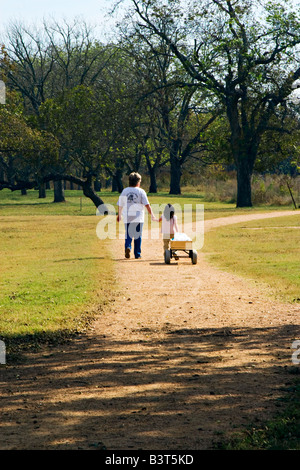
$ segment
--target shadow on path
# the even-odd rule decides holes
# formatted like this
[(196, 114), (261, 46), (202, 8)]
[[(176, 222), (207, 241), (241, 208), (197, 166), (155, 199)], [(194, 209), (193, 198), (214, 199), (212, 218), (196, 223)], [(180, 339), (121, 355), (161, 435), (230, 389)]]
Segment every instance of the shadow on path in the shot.
[[(271, 328), (197, 329), (182, 328), (178, 330), (166, 325), (158, 330), (138, 327), (128, 332), (127, 340), (121, 341), (105, 335), (99, 336), (80, 337), (66, 345), (25, 356), (23, 363), (0, 368), (1, 386), (1, 449), (98, 449), (104, 446), (109, 450), (128, 449), (183, 449), (188, 450), (209, 449), (235, 429), (264, 419), (281, 404), (276, 398), (284, 392), (280, 389), (290, 378), (286, 367), (290, 364), (290, 340), (296, 336), (296, 327), (292, 325)], [(259, 359), (259, 365), (255, 364), (259, 354), (266, 357)]]

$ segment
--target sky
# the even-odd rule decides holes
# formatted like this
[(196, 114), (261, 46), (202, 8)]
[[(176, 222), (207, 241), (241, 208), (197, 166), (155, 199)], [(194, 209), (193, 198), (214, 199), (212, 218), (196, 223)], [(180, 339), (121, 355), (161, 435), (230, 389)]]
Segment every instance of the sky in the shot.
[(113, 22), (107, 16), (113, 4), (113, 0), (0, 0), (0, 31), (3, 32), (11, 21), (20, 21), (26, 24), (39, 24), (43, 19), (52, 18), (59, 20), (63, 19), (72, 20), (76, 17), (80, 17), (93, 25), (98, 25), (99, 30), (105, 29), (109, 31), (109, 26)]

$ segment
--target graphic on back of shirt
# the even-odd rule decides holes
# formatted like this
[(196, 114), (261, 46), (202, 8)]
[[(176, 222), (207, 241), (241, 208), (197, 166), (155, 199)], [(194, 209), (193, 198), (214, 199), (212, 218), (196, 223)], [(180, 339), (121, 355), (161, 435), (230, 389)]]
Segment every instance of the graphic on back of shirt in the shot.
[(127, 196), (127, 198), (128, 202), (133, 203), (137, 203), (138, 201), (138, 195), (135, 193), (129, 193)]

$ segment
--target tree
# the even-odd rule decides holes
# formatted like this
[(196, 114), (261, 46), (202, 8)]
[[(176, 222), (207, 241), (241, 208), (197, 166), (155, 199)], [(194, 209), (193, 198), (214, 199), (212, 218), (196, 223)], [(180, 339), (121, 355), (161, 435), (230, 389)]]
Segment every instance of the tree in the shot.
[(103, 203), (102, 199), (96, 194), (93, 188), (93, 183), (105, 169), (116, 168), (116, 163), (126, 145), (128, 134), (127, 130), (130, 125), (130, 114), (126, 113), (127, 121), (125, 118), (126, 100), (123, 100), (121, 94), (115, 99), (105, 93), (103, 89), (99, 90), (81, 85), (67, 91), (57, 98), (47, 100), (40, 106), (40, 126), (55, 135), (60, 143), (60, 159), (54, 173), (54, 179), (58, 180), (61, 173), (61, 179), (79, 183), (78, 177), (74, 178), (72, 173), (78, 169), (82, 177), (80, 181), (84, 194), (92, 200), (97, 207)]
[[(92, 29), (82, 21), (76, 20), (72, 23), (62, 22), (45, 23), (41, 29), (28, 28), (22, 24), (16, 23), (9, 27), (5, 40), (6, 61), (1, 67), (7, 78), (7, 85), (11, 90), (15, 90), (20, 93), (24, 101), (25, 111), (32, 124), (42, 130), (47, 130), (40, 126), (41, 120), (39, 119), (41, 106), (48, 100), (60, 96), (79, 85), (89, 85), (101, 82), (101, 75), (109, 59), (113, 53), (108, 45), (104, 46), (95, 40)], [(55, 175), (54, 184), (55, 202), (64, 200), (62, 182), (58, 177), (57, 167), (51, 173)], [(65, 162), (61, 163), (60, 168), (65, 168)], [(94, 198), (94, 194), (89, 190), (90, 197)], [(84, 177), (82, 181), (85, 185), (86, 181)]]
[(21, 93), (24, 99), (26, 111), (38, 116), (40, 105), (47, 99), (53, 98), (67, 90), (83, 84), (89, 86), (101, 79), (102, 72), (112, 53), (109, 46), (104, 46), (97, 41), (93, 35), (93, 30), (84, 21), (75, 20), (71, 22), (44, 22), (42, 29), (30, 28), (21, 23), (15, 23), (10, 26), (4, 38), (6, 55), (9, 61), (5, 68), (8, 87)]
[(47, 175), (52, 165), (56, 163), (58, 158), (58, 142), (52, 134), (34, 129), (29, 126), (22, 112), (22, 108), (15, 93), (7, 92), (7, 105), (0, 105), (0, 189), (7, 188), (14, 190), (20, 190), (32, 188), (43, 182), (45, 175)]
[(255, 170), (261, 173), (272, 173), (276, 172), (289, 173), (295, 176), (300, 173), (298, 168), (300, 160), (299, 154), (300, 148), (300, 123), (299, 116), (295, 113), (288, 112), (290, 113), (282, 113), (282, 117), (275, 116), (271, 119), (268, 127), (268, 131), (262, 136), (261, 144), (259, 150), (255, 165)]
[[(149, 173), (154, 179), (157, 168), (168, 161), (170, 169), (170, 194), (180, 194), (182, 168), (195, 150), (197, 146), (201, 146), (203, 132), (214, 120), (218, 113), (214, 108), (208, 109), (207, 93), (202, 91), (194, 84), (194, 80), (179, 66), (178, 59), (172, 55), (170, 45), (165, 41), (135, 22), (131, 28), (127, 25), (123, 33), (123, 45), (130, 57), (134, 57), (135, 71), (139, 84), (139, 94), (143, 109), (141, 113), (145, 135), (145, 155)], [(181, 42), (181, 37), (177, 34), (172, 17), (168, 14), (158, 16), (159, 30), (172, 37), (175, 44)], [(203, 118), (207, 112), (207, 120), (202, 119), (201, 127), (189, 126), (191, 119), (200, 112)], [(149, 152), (150, 148), (157, 150), (157, 158), (150, 157)], [(156, 185), (155, 181), (150, 184), (155, 189)]]
[(83, 86), (79, 86), (64, 92), (59, 98), (46, 100), (40, 107), (40, 115), (39, 120), (40, 126), (47, 129), (57, 138), (60, 143), (59, 154), (60, 152), (59, 164), (53, 169), (54, 181), (65, 180), (72, 181), (79, 184), (79, 178), (72, 174), (74, 169), (79, 169), (82, 176), (80, 183), (83, 189), (84, 194), (92, 200), (96, 207), (103, 203), (102, 199), (93, 191), (93, 181), (97, 177), (109, 151), (111, 143), (107, 131), (107, 125), (103, 123), (107, 120), (105, 103), (99, 99), (91, 88)]
[[(245, 207), (252, 206), (251, 189), (251, 178), (258, 153), (262, 137), (267, 130), (271, 119), (285, 103), (292, 90), (292, 85), (300, 76), (299, 58), (300, 28), (299, 8), (295, 8), (290, 1), (282, 2), (227, 0), (207, 0), (196, 4), (187, 11), (181, 8), (180, 1), (164, 2), (153, 0), (132, 0), (139, 24), (146, 30), (151, 32), (163, 39), (188, 74), (199, 88), (207, 90), (224, 109), (230, 126), (230, 142), (232, 155), (237, 171), (237, 207)], [(161, 15), (167, 15), (172, 18), (175, 29), (181, 32), (181, 42), (176, 42), (173, 37), (161, 27)]]

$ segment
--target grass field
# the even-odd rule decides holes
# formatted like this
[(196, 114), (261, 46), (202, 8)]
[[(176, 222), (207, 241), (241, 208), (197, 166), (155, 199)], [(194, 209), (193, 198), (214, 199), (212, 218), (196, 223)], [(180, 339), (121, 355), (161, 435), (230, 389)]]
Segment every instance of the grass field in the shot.
[(63, 337), (78, 330), (82, 331), (101, 305), (103, 305), (111, 295), (111, 287), (114, 283), (114, 273), (107, 242), (98, 240), (95, 233), (97, 218), (69, 216), (23, 216), (0, 216), (1, 258), (0, 287), (0, 336), (5, 338), (8, 349), (12, 348), (36, 345), (37, 342)]
[[(0, 248), (1, 260), (0, 283), (0, 337), (5, 338), (7, 345), (33, 344), (44, 339), (64, 336), (67, 333), (83, 329), (95, 310), (113, 294), (111, 287), (114, 283), (114, 267), (109, 254), (109, 241), (101, 241), (96, 235), (96, 227), (99, 219), (96, 215), (96, 209), (90, 200), (84, 197), (81, 191), (65, 191), (66, 203), (53, 203), (53, 191), (49, 190), (45, 199), (38, 199), (38, 191), (30, 190), (25, 197), (4, 189), (0, 194)], [(260, 233), (265, 235), (266, 239), (258, 239), (259, 233), (247, 230), (221, 229), (205, 241), (205, 250), (214, 251), (215, 245), (223, 249), (211, 258), (226, 267), (236, 269), (225, 259), (232, 260), (242, 245), (244, 259), (256, 252), (256, 258), (262, 259), (261, 253), (268, 252), (272, 260), (268, 266), (260, 263), (263, 281), (265, 273), (280, 282), (291, 282), (295, 271), (296, 230), (284, 229), (284, 222), (280, 221), (283, 230), (272, 232), (273, 246), (269, 245), (268, 238), (271, 229)], [(265, 207), (237, 210), (234, 204), (205, 201), (201, 195), (191, 193), (181, 196), (171, 196), (165, 193), (149, 196), (150, 203), (155, 206), (170, 202), (174, 204), (204, 204), (206, 219), (267, 210)], [(107, 191), (100, 194), (105, 202), (116, 207), (119, 194)], [(253, 275), (251, 264), (239, 260), (239, 272), (246, 275)], [(280, 242), (281, 260), (286, 269), (274, 264), (274, 255)], [(291, 289), (287, 291), (290, 298), (296, 295)], [(276, 234), (280, 234), (282, 238), (277, 241)]]
[(292, 302), (300, 302), (300, 278), (299, 274), (300, 258), (300, 217), (290, 216), (258, 221), (254, 221), (220, 228), (206, 234), (203, 251), (209, 255), (209, 259), (220, 267), (251, 279), (255, 279), (269, 286), (269, 291), (281, 300)]
[[(21, 196), (19, 192), (12, 192), (8, 190), (2, 190), (0, 193), (0, 216), (15, 215), (49, 215), (90, 216), (96, 214), (96, 209), (94, 205), (90, 200), (83, 196), (82, 191), (78, 190), (65, 190), (66, 203), (53, 203), (53, 190), (46, 191), (46, 199), (38, 199), (38, 192), (33, 190), (29, 190), (26, 196)], [(269, 206), (261, 205), (253, 208), (237, 209), (234, 203), (211, 201), (207, 201), (202, 194), (192, 192), (180, 195), (169, 195), (168, 192), (160, 192), (159, 194), (149, 194), (149, 203), (156, 205), (163, 205), (167, 203), (178, 204), (192, 204), (194, 209), (197, 204), (205, 204), (205, 219), (211, 218), (251, 212), (257, 212), (275, 210), (289, 210), (293, 208), (292, 205), (280, 206)], [(116, 207), (119, 194), (108, 191), (104, 191), (99, 194), (106, 204), (110, 204)]]

